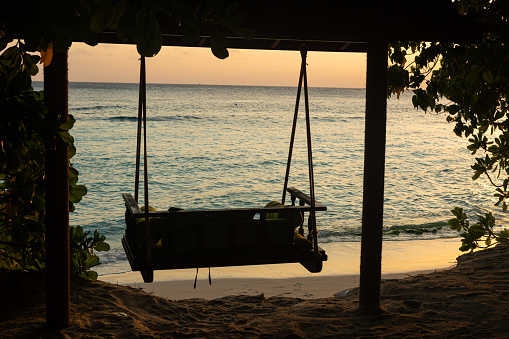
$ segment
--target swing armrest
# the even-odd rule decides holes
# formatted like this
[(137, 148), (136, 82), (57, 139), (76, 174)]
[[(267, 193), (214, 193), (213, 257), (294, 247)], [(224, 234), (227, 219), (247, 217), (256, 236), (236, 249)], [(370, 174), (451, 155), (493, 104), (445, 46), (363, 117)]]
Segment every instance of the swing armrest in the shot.
[[(297, 189), (293, 187), (289, 187), (288, 186), (287, 191), (291, 194), (292, 198), (295, 197), (301, 201), (302, 202), (306, 203), (307, 205), (311, 205), (311, 197), (310, 197), (304, 193)], [(315, 200), (315, 208), (318, 210), (326, 210), (327, 208), (326, 206), (320, 203)]]
[(127, 209), (134, 218), (135, 214), (141, 214), (142, 212), (139, 207), (138, 203), (135, 200), (130, 193), (123, 193), (122, 195)]

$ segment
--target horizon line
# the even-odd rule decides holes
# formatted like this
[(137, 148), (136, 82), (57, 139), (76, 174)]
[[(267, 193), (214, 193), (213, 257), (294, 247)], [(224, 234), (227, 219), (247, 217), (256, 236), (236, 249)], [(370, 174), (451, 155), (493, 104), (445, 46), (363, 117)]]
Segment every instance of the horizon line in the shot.
[[(243, 87), (288, 87), (295, 88), (298, 86), (286, 85), (249, 85), (243, 84), (245, 85), (239, 84), (217, 84), (195, 83), (165, 83), (151, 82), (147, 82), (147, 84), (154, 85), (181, 85), (204, 86), (220, 86)], [(125, 82), (93, 81), (69, 81), (69, 83), (100, 83), (104, 84), (108, 83), (113, 84), (140, 84), (137, 82)], [(365, 90), (365, 87), (341, 87), (319, 86), (308, 86), (308, 88), (320, 88), (343, 89), (354, 89)], [(34, 82), (43, 83), (43, 80), (31, 80)]]

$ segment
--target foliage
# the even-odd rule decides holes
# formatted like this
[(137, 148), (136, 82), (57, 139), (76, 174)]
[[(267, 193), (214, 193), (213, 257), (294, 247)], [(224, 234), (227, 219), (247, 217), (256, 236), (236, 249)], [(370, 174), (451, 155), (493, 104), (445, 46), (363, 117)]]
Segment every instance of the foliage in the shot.
[(107, 0), (80, 0), (76, 1), (54, 0), (46, 1), (20, 0), (5, 3), (7, 9), (0, 11), (0, 24), (4, 22), (4, 33), (8, 42), (23, 37), (28, 51), (45, 51), (53, 48), (59, 52), (66, 52), (74, 41), (82, 41), (92, 46), (98, 44), (98, 34), (111, 31), (119, 40), (135, 44), (140, 55), (150, 57), (156, 55), (160, 50), (163, 42), (162, 27), (182, 36), (185, 42), (198, 41), (203, 33), (210, 36), (211, 50), (216, 57), (223, 59), (228, 56), (225, 32), (230, 31), (237, 35), (252, 38), (255, 32), (242, 27), (243, 20), (238, 10), (238, 4), (221, 0)]
[(464, 213), (462, 208), (457, 207), (451, 211), (454, 214), (455, 218), (449, 220), (448, 223), (451, 228), (461, 233), (462, 238), (462, 245), (460, 248), (461, 251), (473, 250), (479, 248), (486, 248), (496, 243), (505, 243), (509, 242), (509, 230), (505, 229), (497, 233), (493, 229), (495, 225), (495, 219), (490, 211), (484, 215), (486, 216), (478, 215), (478, 222), (470, 226), (467, 215)]
[(0, 177), (0, 268), (33, 269), (43, 268), (44, 258), (44, 213), (45, 209), (44, 190), (44, 115), (46, 111), (43, 101), (43, 93), (33, 91), (31, 84), (31, 76), (37, 73), (38, 56), (24, 53), (21, 46), (14, 46), (5, 50), (0, 57), (0, 164), (1, 168)]
[(132, 40), (137, 46), (138, 52), (143, 56), (155, 56), (159, 51), (162, 44), (162, 34), (161, 27), (172, 27), (174, 31), (181, 33), (185, 42), (200, 41), (200, 32), (206, 32), (210, 37), (211, 48), (214, 55), (222, 60), (228, 56), (226, 46), (227, 42), (224, 36), (223, 27), (241, 36), (253, 37), (253, 31), (246, 29), (242, 27), (242, 17), (237, 10), (238, 4), (220, 1), (136, 1), (118, 0), (116, 1), (103, 1), (91, 12), (90, 21), (90, 28), (93, 33), (100, 33), (107, 30), (113, 30), (120, 40)]
[[(398, 95), (408, 88), (413, 91), (412, 101), (414, 106), (426, 112), (437, 113), (445, 113), (448, 122), (454, 123), (453, 132), (460, 137), (468, 138), (469, 143), (467, 147), (477, 158), (471, 167), (473, 171), (472, 179), (477, 180), (481, 175), (485, 175), (494, 188), (495, 205), (500, 206), (504, 212), (508, 209), (509, 163), (509, 46), (509, 25), (508, 20), (509, 2), (500, 0), (484, 1), (459, 0), (455, 2), (460, 13), (468, 15), (484, 27), (485, 31), (481, 43), (471, 44), (409, 42), (391, 43), (389, 56), (391, 64), (388, 70), (389, 91), (388, 95)], [(490, 223), (495, 221), (490, 214), (479, 218), (479, 222), (470, 226), (463, 217), (458, 217), (456, 208), (454, 212), (459, 224), (453, 223), (452, 227), (460, 231), (467, 230), (462, 249), (476, 248), (477, 241), (486, 234), (493, 240)], [(413, 62), (407, 63), (410, 56), (414, 57)], [(500, 239), (500, 233), (495, 239)]]
[[(44, 105), (44, 93), (35, 91), (31, 86), (31, 76), (37, 74), (38, 68), (36, 64), (39, 60), (39, 56), (28, 53), (23, 43), (19, 43), (6, 49), (0, 57), (0, 110), (2, 114), (0, 120), (0, 162), (1, 166), (0, 187), (0, 267), (8, 269), (40, 269), (44, 267), (45, 257), (45, 210), (44, 187), (45, 136), (50, 135), (59, 136), (69, 147), (70, 159), (76, 152), (73, 138), (68, 131), (73, 127), (75, 120), (71, 115), (68, 122), (50, 127), (45, 120), (47, 109)], [(77, 184), (79, 171), (69, 165), (69, 210), (74, 212), (74, 204), (79, 202), (87, 192), (86, 187)], [(77, 240), (71, 243), (71, 252), (85, 251), (85, 247)], [(85, 266), (74, 270), (80, 273), (93, 265)]]
[[(2, 169), (0, 177), (0, 268), (17, 269), (40, 269), (44, 267), (45, 202), (44, 197), (44, 156), (45, 138), (59, 137), (69, 146), (69, 159), (76, 153), (73, 137), (67, 132), (73, 127), (75, 120), (71, 115), (66, 122), (49, 122), (45, 120), (44, 93), (32, 90), (30, 77), (38, 73), (37, 63), (41, 61), (47, 67), (51, 62), (53, 51), (66, 52), (74, 41), (82, 41), (92, 46), (98, 44), (98, 35), (105, 31), (113, 32), (120, 41), (134, 42), (141, 56), (155, 56), (161, 48), (163, 39), (161, 27), (169, 28), (176, 33), (182, 34), (185, 42), (198, 41), (203, 31), (209, 36), (212, 52), (217, 58), (225, 58), (229, 55), (226, 47), (225, 30), (250, 38), (254, 36), (254, 31), (242, 28), (242, 18), (237, 9), (238, 4), (220, 0), (199, 1), (167, 0), (80, 0), (76, 1), (54, 0), (44, 1), (21, 0), (2, 3), (0, 17), (0, 76), (0, 161)], [(110, 249), (96, 230), (92, 238), (78, 226), (71, 229), (71, 260), (72, 272), (88, 278), (96, 278), (97, 274), (88, 270), (99, 263), (93, 250), (101, 251)], [(86, 187), (77, 184), (79, 172), (69, 165), (69, 210), (74, 211), (74, 204), (79, 202), (87, 192)], [(40, 57), (29, 52), (41, 52)]]
[(94, 250), (99, 251), (108, 251), (111, 247), (106, 243), (104, 242), (106, 238), (104, 235), (100, 235), (96, 229), (92, 238), (90, 235), (89, 237), (90, 231), (86, 232), (83, 231), (82, 227), (78, 226), (74, 227), (70, 227), (70, 264), (71, 274), (75, 276), (80, 276), (84, 278), (96, 280), (98, 275), (95, 271), (91, 271), (90, 268), (99, 265), (99, 257), (94, 254)]
[[(78, 170), (74, 168), (71, 163), (69, 166), (69, 211), (72, 212), (75, 210), (74, 204), (80, 202), (83, 196), (87, 194), (87, 190), (86, 186), (77, 184), (79, 174)], [(68, 146), (69, 150), (69, 160), (76, 154), (76, 149), (74, 145), (74, 138), (70, 135), (69, 130), (74, 126), (75, 120), (73, 116), (69, 115), (68, 121), (61, 124), (55, 129), (57, 133), (52, 133), (57, 136)]]

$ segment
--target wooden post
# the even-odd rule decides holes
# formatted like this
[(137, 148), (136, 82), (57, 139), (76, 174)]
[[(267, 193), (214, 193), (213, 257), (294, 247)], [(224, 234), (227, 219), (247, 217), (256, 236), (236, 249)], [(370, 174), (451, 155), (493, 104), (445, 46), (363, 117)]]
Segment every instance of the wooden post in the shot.
[(384, 42), (369, 42), (367, 56), (366, 106), (365, 127), (365, 147), (364, 170), (363, 197), (362, 225), (359, 300), (359, 309), (367, 312), (380, 312), (381, 263), (383, 232), (384, 173), (385, 163), (387, 85), (387, 70), (388, 44)]
[[(60, 138), (54, 135), (49, 135), (46, 142), (45, 155), (46, 211), (46, 325), (51, 328), (64, 328), (70, 326), (70, 276), (69, 241), (69, 181), (68, 170), (69, 166), (68, 153), (68, 148)], [(50, 65), (44, 68), (44, 81), (45, 103), (49, 110), (46, 116), (46, 125), (48, 130), (52, 130), (54, 126), (68, 120), (68, 54), (55, 52)]]

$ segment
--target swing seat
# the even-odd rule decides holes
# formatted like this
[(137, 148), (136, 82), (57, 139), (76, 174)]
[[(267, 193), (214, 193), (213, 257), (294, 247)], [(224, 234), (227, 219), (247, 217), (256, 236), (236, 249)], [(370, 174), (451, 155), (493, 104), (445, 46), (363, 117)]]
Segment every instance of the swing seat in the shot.
[[(126, 209), (126, 233), (121, 241), (133, 271), (140, 271), (145, 282), (152, 282), (154, 270), (235, 266), (300, 262), (311, 273), (321, 272), (323, 261), (328, 260), (324, 250), (318, 247), (315, 252), (312, 242), (303, 236), (304, 213), (312, 210), (310, 197), (294, 188), (288, 188), (292, 202), (291, 206), (271, 203), (262, 208), (248, 208), (197, 210), (184, 210), (172, 208), (167, 211), (149, 211), (149, 237), (151, 261), (147, 262), (147, 238), (145, 232), (145, 212), (141, 210), (131, 194), (123, 193)], [(314, 211), (326, 211), (327, 207), (315, 201)], [(298, 198), (299, 206), (294, 204)]]

